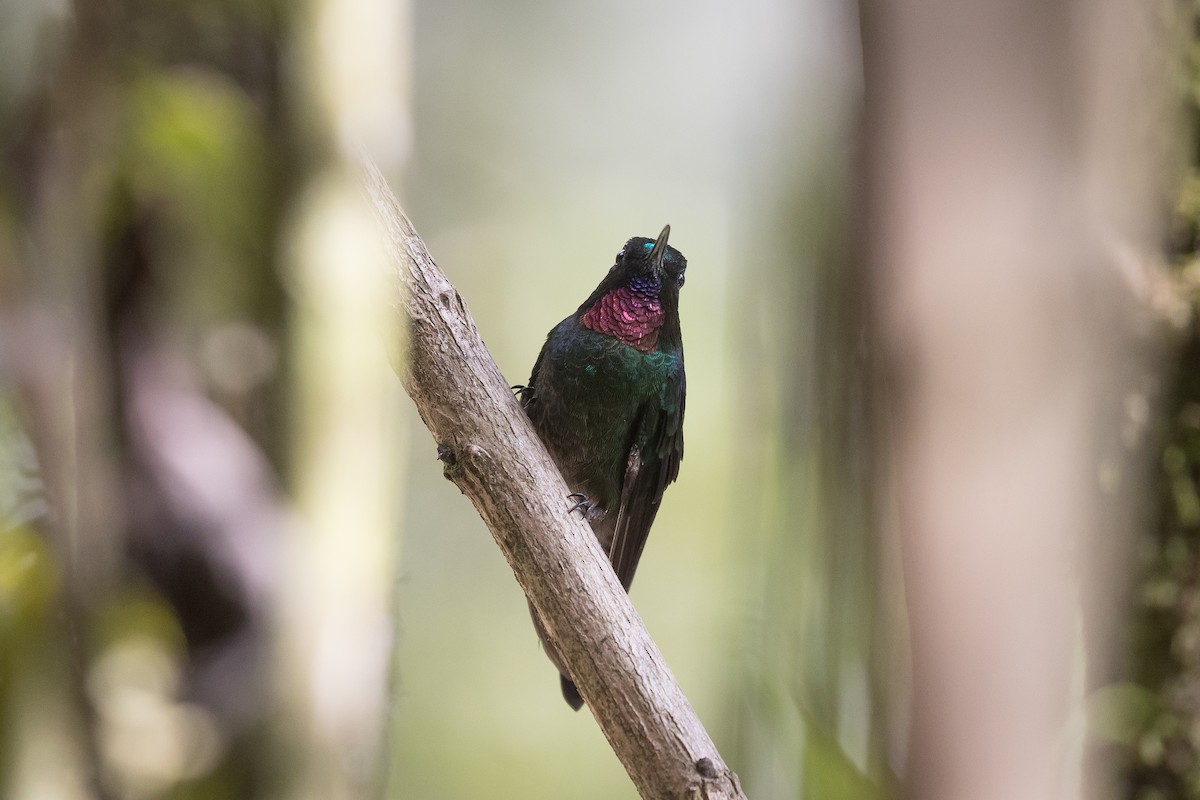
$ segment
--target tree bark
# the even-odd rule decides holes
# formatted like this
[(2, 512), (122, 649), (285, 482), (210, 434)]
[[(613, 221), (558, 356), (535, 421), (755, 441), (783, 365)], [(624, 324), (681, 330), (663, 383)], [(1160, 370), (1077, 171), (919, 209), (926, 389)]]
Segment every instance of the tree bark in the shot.
[(364, 158), (366, 189), (385, 231), (395, 270), (395, 306), (409, 321), (407, 352), (397, 371), (437, 444), (445, 473), (476, 506), (561, 655), (601, 729), (643, 798), (745, 798), (736, 775), (726, 766), (616, 578), (588, 525), (569, 513), (568, 489), (485, 346), (461, 297), (435, 263), (379, 171)]

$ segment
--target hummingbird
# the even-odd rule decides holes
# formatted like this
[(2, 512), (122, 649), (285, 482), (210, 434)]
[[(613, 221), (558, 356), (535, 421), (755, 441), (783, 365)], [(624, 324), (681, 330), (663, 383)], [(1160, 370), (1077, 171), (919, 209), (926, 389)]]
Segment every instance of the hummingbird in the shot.
[[(671, 228), (667, 224), (657, 238), (633, 237), (626, 242), (603, 280), (578, 309), (552, 329), (535, 362), (527, 385), (517, 387), (521, 404), (572, 492), (572, 510), (582, 511), (624, 588), (628, 591), (666, 487), (676, 479), (683, 454), (683, 422), (685, 406), (685, 370), (678, 305), (687, 259), (667, 243)], [(584, 702), (532, 606), (534, 626), (549, 658), (560, 672), (563, 697), (577, 711)]]

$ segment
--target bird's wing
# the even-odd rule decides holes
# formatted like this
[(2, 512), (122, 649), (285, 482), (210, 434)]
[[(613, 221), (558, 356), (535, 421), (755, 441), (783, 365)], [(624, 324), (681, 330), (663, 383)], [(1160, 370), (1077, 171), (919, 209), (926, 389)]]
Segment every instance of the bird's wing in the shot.
[(662, 398), (656, 398), (641, 407), (629, 452), (622, 487), (619, 509), (609, 556), (615, 572), (624, 587), (628, 591), (666, 486), (676, 479), (683, 454), (682, 426), (685, 395), (684, 381), (681, 375), (678, 387)]

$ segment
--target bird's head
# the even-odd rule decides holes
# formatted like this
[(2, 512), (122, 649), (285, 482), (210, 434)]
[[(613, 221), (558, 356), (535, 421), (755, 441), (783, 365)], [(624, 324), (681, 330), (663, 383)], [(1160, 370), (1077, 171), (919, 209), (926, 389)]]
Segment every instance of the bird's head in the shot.
[(631, 238), (617, 255), (609, 277), (618, 279), (613, 284), (658, 284), (660, 292), (670, 290), (677, 292), (684, 282), (687, 261), (685, 257), (676, 249), (668, 244), (671, 227), (667, 224), (656, 239), (641, 237)]
[(615, 337), (640, 350), (648, 351), (659, 346), (659, 332), (665, 325), (668, 344), (678, 341), (678, 292), (684, 281), (687, 259), (677, 250), (667, 244), (671, 228), (667, 224), (656, 239), (632, 237), (617, 255), (614, 264), (600, 284), (577, 313), (584, 326)]

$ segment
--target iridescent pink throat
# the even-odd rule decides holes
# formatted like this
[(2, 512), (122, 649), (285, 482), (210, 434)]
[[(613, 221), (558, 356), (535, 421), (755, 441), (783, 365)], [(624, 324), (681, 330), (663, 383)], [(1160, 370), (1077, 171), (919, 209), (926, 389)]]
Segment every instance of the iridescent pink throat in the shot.
[(581, 318), (581, 325), (597, 332), (611, 336), (644, 353), (652, 352), (657, 344), (658, 334), (665, 318), (657, 293), (641, 292), (626, 286), (611, 291), (594, 304)]

